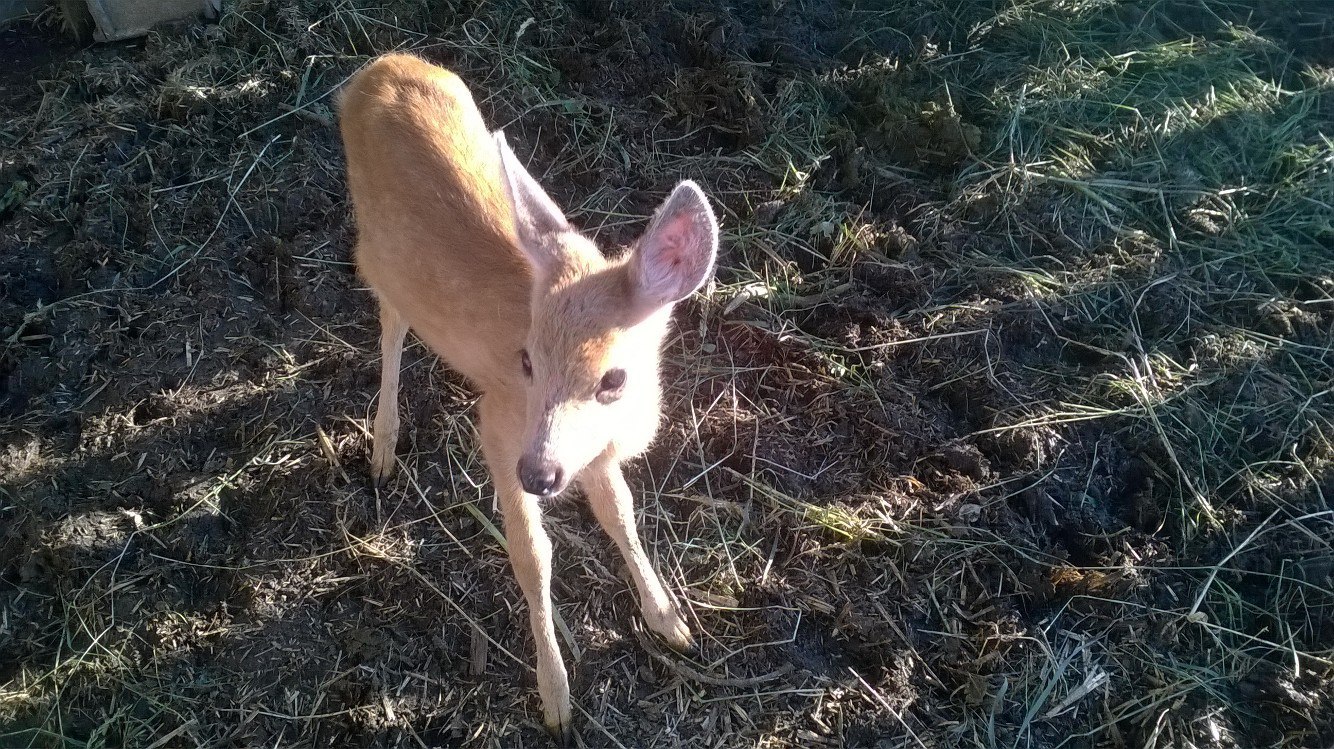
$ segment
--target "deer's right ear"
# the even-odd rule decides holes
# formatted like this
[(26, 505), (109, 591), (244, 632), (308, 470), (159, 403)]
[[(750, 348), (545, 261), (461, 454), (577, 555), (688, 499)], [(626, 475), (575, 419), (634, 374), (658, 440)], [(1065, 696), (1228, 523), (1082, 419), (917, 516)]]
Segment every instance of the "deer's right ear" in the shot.
[(561, 261), (560, 244), (556, 239), (562, 233), (572, 230), (562, 211), (529, 173), (510, 148), (502, 131), (497, 130), (492, 134), (499, 153), (504, 188), (512, 208), (516, 233), (520, 246), (537, 270), (544, 274), (549, 273)]

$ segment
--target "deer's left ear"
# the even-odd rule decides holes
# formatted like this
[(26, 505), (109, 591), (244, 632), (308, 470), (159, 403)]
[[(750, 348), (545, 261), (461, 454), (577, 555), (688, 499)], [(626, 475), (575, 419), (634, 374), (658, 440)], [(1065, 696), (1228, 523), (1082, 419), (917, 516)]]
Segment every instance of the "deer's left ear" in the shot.
[(562, 211), (522, 164), (509, 146), (503, 133), (498, 129), (493, 136), (500, 158), (502, 182), (512, 207), (518, 244), (540, 275), (550, 274), (564, 260), (558, 235), (572, 230)]
[(718, 249), (718, 224), (707, 198), (696, 183), (687, 180), (680, 183), (658, 209), (638, 244), (630, 264), (631, 277), (637, 304), (644, 315), (685, 298), (701, 287), (712, 272)]

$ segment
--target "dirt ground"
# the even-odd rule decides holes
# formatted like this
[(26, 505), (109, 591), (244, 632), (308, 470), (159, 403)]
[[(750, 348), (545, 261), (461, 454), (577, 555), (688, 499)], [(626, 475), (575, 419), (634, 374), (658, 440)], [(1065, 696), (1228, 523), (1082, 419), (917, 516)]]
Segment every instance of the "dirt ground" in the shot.
[(620, 557), (577, 498), (551, 508), (557, 599), (581, 745), (639, 747), (1334, 747), (1334, 13), (1311, 4), (1216, 0), (1003, 2), (780, 0), (559, 0), (555, 2), (239, 0), (216, 22), (163, 29), (132, 43), (85, 46), (64, 39), (53, 12), (0, 34), (0, 747), (543, 746), (525, 609), (501, 548), (466, 385), (415, 343), (405, 355), (400, 474), (379, 492), (368, 484), (368, 427), (378, 375), (374, 304), (355, 277), (332, 92), (375, 53), (406, 48), (461, 72), (485, 112), (577, 222), (609, 248), (627, 246), (678, 178), (697, 179), (717, 204), (725, 235), (716, 282), (679, 309), (666, 363), (667, 418), (656, 446), (632, 468), (645, 544), (701, 641), (690, 659), (637, 634), (637, 603)]

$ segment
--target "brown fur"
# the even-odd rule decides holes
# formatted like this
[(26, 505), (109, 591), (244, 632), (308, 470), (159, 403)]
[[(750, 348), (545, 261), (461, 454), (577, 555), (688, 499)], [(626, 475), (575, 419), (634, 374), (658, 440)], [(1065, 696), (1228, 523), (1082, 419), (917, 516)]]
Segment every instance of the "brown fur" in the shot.
[[(456, 75), (406, 54), (379, 57), (355, 77), (340, 96), (340, 124), (346, 151), (348, 185), (358, 225), (357, 267), (379, 300), (382, 335), (382, 380), (373, 434), (372, 472), (378, 483), (392, 473), (398, 426), (397, 389), (403, 340), (409, 328), (481, 392), (479, 432), (502, 511), (513, 569), (528, 602), (537, 653), (537, 671), (546, 727), (568, 736), (570, 719), (568, 682), (551, 622), (551, 545), (541, 525), (541, 500), (526, 492), (521, 460), (565, 469), (552, 494), (577, 483), (630, 565), (648, 626), (677, 648), (691, 647), (690, 633), (645, 556), (634, 525), (633, 498), (621, 474), (620, 462), (643, 451), (652, 440), (659, 422), (659, 352), (674, 300), (698, 286), (700, 273), (711, 271), (718, 231), (707, 201), (691, 182), (678, 187), (641, 242), (652, 247), (611, 261), (560, 217), (532, 210), (536, 188), (500, 139), (489, 133), (466, 86)], [(614, 368), (625, 370), (625, 384), (615, 399), (597, 397), (604, 375)], [(523, 351), (531, 356), (532, 380), (522, 372)]]

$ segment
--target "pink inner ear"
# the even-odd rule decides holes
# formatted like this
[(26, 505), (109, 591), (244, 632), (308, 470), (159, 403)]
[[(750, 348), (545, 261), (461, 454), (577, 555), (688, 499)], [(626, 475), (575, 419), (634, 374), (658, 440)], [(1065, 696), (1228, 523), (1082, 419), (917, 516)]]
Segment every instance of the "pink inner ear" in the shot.
[(637, 295), (644, 304), (659, 308), (685, 298), (699, 283), (712, 262), (714, 250), (714, 224), (712, 216), (697, 189), (683, 182), (660, 209), (649, 229), (642, 239), (636, 254)]
[(661, 233), (658, 239), (657, 259), (674, 270), (679, 270), (686, 264), (690, 251), (688, 243), (688, 237), (692, 221), (687, 215), (677, 215), (661, 228)]

